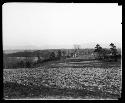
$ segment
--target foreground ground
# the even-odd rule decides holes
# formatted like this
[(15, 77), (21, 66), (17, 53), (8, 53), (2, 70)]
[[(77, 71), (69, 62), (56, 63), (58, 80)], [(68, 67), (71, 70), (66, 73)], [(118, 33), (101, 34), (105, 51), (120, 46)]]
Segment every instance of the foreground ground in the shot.
[(82, 61), (80, 62), (61, 62), (51, 63), (45, 66), (44, 66), (37, 68), (30, 68), (8, 69), (4, 69), (3, 77), (4, 79), (4, 97), (5, 99), (22, 98), (32, 98), (53, 99), (88, 99), (92, 98), (99, 99), (117, 99), (121, 97), (122, 81), (121, 74), (122, 76), (120, 63), (105, 63), (97, 61)]

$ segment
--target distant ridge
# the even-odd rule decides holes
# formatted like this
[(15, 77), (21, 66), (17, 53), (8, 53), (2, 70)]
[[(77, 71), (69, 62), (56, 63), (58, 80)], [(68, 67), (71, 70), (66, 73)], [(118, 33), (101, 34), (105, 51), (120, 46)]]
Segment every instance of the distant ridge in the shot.
[(18, 50), (3, 50), (3, 53), (8, 54), (20, 52), (28, 51), (32, 52), (37, 50), (20, 50), (16, 49)]
[[(24, 45), (20, 46), (3, 46), (3, 49), (5, 53), (12, 53), (20, 51), (29, 50), (29, 51), (32, 50), (30, 51), (39, 50), (54, 49), (74, 49), (74, 45), (76, 44), (65, 45), (61, 44), (63, 45), (57, 45), (59, 44), (55, 45), (51, 44), (53, 45), (42, 45), (36, 46), (32, 45), (28, 45), (22, 46)], [(87, 43), (79, 44), (77, 45), (80, 45), (81, 50), (82, 49), (94, 49), (96, 45), (97, 44), (101, 44), (99, 45), (103, 48), (110, 48), (109, 44), (110, 46), (110, 43), (104, 43), (106, 44), (99, 42), (101, 43), (97, 42), (99, 43), (91, 42), (91, 43)], [(115, 44), (117, 49), (119, 48), (120, 50), (122, 48), (120, 43), (113, 43)]]
[(8, 54), (19, 52), (23, 52), (25, 50), (3, 50), (3, 53)]

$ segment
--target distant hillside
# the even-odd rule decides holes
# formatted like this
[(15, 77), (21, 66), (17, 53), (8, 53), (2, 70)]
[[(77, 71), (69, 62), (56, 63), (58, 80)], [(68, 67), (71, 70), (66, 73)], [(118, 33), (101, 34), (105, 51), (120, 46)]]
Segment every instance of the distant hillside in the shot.
[(3, 50), (3, 53), (8, 54), (10, 54), (18, 52), (23, 52), (25, 50)]
[[(44, 57), (48, 57), (49, 56), (51, 52), (57, 52), (59, 49), (47, 49), (45, 50), (24, 50), (20, 51), (16, 50), (10, 51), (4, 51), (4, 55), (10, 57), (35, 57), (39, 55), (39, 56)], [(80, 49), (79, 53), (80, 51), (80, 54), (90, 54), (95, 50), (93, 49)], [(62, 51), (69, 52), (70, 53), (74, 52), (74, 49), (60, 49)]]
[[(48, 49), (44, 50), (14, 50), (10, 51), (12, 50), (8, 51), (10, 50), (4, 51), (4, 56), (11, 57), (35, 57), (39, 55), (40, 56), (45, 58), (49, 57), (50, 53), (53, 52), (57, 52), (59, 49)], [(79, 52), (81, 55), (86, 55), (90, 54), (94, 52), (94, 49), (80, 49)], [(62, 51), (69, 52), (69, 53), (73, 53), (74, 51), (74, 49), (60, 49)], [(119, 54), (121, 54), (121, 49), (117, 49)]]

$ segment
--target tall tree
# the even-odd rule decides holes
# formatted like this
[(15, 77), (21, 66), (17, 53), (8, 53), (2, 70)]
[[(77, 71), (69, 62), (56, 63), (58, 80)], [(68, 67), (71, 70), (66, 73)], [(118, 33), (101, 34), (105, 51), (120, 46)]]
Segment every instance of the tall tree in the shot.
[(61, 59), (62, 54), (61, 56), (61, 50), (58, 50), (57, 54), (57, 58), (60, 59)]
[(102, 48), (98, 43), (95, 48), (94, 52), (97, 52), (98, 56), (98, 59), (102, 59), (103, 48), (102, 50)]
[(32, 67), (33, 63), (33, 62), (32, 58), (27, 56), (28, 57), (25, 57), (24, 61), (26, 69), (27, 68), (28, 68)]
[(110, 48), (112, 56), (116, 62), (117, 60), (117, 55), (118, 53), (116, 47), (112, 42), (109, 46), (112, 48)]
[(49, 59), (52, 60), (54, 60), (56, 57), (54, 52), (53, 51), (50, 55)]

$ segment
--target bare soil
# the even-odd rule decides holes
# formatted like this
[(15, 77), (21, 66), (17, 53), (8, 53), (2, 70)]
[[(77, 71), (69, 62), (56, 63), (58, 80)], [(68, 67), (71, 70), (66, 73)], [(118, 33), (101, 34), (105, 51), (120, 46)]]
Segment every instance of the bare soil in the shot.
[(66, 98), (69, 99), (88, 99), (92, 98), (99, 99), (106, 99), (108, 98), (113, 99), (117, 99), (121, 97), (122, 81), (121, 75), (122, 75), (120, 63), (118, 62), (114, 62), (110, 63), (110, 62), (105, 63), (96, 61), (94, 62), (52, 62), (37, 68), (28, 68), (8, 69), (4, 69), (3, 75), (4, 83), (4, 98), (7, 99), (11, 99), (18, 98), (16, 99), (23, 98), (40, 98), (47, 99), (45, 98), (62, 99)]

